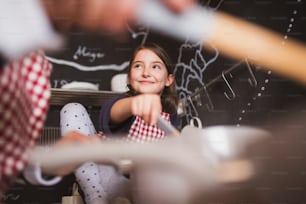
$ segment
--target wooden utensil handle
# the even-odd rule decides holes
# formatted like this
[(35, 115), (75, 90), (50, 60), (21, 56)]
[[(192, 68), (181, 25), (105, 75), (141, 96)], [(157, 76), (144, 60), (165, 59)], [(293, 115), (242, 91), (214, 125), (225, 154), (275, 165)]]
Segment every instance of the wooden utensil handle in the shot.
[(274, 32), (259, 26), (239, 19), (219, 11), (216, 15), (216, 24), (214, 28), (213, 34), (207, 42), (219, 50), (221, 54), (238, 60), (248, 59), (248, 61), (257, 65), (260, 65), (262, 69), (270, 70), (287, 77), (306, 84), (306, 47), (303, 43), (292, 40), (286, 39), (282, 36)]

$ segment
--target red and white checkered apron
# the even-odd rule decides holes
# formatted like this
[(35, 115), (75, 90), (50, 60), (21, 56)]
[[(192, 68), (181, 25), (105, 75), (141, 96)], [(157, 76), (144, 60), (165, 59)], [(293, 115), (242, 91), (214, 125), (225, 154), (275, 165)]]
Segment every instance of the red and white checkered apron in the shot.
[[(144, 122), (144, 120), (137, 116), (136, 117), (136, 118), (132, 125), (130, 129), (127, 137), (127, 141), (131, 142), (144, 143), (149, 143), (157, 141), (163, 139), (165, 139), (165, 132), (163, 131), (155, 125), (151, 125)], [(162, 112), (161, 115), (165, 120), (170, 122), (170, 115), (167, 113)]]
[(2, 199), (3, 194), (10, 184), (23, 169), (27, 161), (26, 154), (29, 149), (35, 146), (41, 134), (44, 124), (48, 107), (48, 101), (50, 97), (50, 87), (49, 78), (52, 70), (52, 66), (47, 60), (43, 52), (41, 51), (36, 51), (19, 60), (13, 62), (0, 69), (0, 90), (1, 94), (0, 103), (0, 199)]

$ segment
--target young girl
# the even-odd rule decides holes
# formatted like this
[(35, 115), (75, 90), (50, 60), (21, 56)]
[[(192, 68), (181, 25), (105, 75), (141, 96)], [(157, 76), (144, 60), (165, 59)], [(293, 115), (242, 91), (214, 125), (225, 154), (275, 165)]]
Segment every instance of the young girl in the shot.
[(177, 105), (178, 101), (176, 93), (176, 89), (172, 65), (166, 52), (160, 47), (155, 44), (149, 44), (138, 47), (135, 51), (130, 63), (128, 71), (128, 86), (130, 90), (127, 93), (113, 99), (106, 103), (101, 112), (100, 119), (102, 131), (107, 135), (112, 135), (116, 134), (123, 135), (127, 135), (127, 139), (130, 141), (143, 142), (149, 142), (164, 138), (165, 136), (164, 132), (155, 125), (159, 114), (175, 126), (178, 126)]
[[(160, 115), (170, 122), (175, 126), (178, 126), (177, 105), (177, 98), (172, 65), (166, 52), (160, 47), (154, 44), (149, 44), (138, 47), (135, 51), (130, 63), (128, 71), (128, 86), (130, 90), (126, 93), (112, 99), (103, 106), (100, 116), (100, 122), (103, 133), (108, 136), (117, 135), (121, 136), (128, 141), (146, 143), (164, 139), (166, 136), (164, 132), (156, 126), (157, 119)], [(110, 202), (116, 197), (121, 196), (128, 197), (130, 194), (129, 180), (116, 172), (114, 168), (104, 165), (98, 165), (88, 161), (75, 171), (75, 175), (80, 186), (84, 193), (87, 204), (104, 203)], [(63, 107), (61, 111), (61, 123), (62, 135), (66, 135), (69, 131), (76, 130), (87, 135), (95, 135), (96, 132), (86, 110), (81, 104), (75, 103), (70, 103)]]

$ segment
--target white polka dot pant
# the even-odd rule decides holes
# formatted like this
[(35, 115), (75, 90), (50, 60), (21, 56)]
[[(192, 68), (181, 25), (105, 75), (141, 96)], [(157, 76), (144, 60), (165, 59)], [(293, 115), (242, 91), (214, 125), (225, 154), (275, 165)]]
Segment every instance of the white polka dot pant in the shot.
[[(75, 172), (75, 175), (78, 183), (83, 191), (85, 196), (85, 200), (87, 204), (106, 203), (106, 193), (103, 188), (101, 184), (101, 178), (100, 178), (98, 165), (92, 162), (87, 162), (79, 167)], [(64, 106), (61, 111), (60, 116), (60, 121), (61, 133), (64, 137), (69, 131), (78, 131), (85, 135), (92, 135), (96, 134), (96, 131), (86, 109), (85, 110), (84, 106), (78, 103), (69, 103)]]
[[(107, 203), (117, 197), (129, 197), (129, 180), (117, 172), (112, 166), (102, 165), (98, 165), (92, 162), (87, 162), (82, 165), (74, 172), (77, 180), (83, 192), (84, 192), (86, 204), (102, 204)], [(61, 134), (66, 135), (70, 131), (78, 131), (85, 135), (92, 135), (96, 134), (96, 131), (88, 113), (84, 106), (78, 103), (69, 103), (64, 106), (61, 111), (60, 116), (60, 120)]]

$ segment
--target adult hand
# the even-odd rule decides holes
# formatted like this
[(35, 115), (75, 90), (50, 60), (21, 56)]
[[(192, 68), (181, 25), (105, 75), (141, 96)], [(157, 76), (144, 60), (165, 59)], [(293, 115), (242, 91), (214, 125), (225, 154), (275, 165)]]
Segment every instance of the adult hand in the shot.
[[(53, 148), (60, 147), (65, 147), (65, 145), (70, 145), (68, 146), (81, 144), (88, 143), (96, 143), (101, 141), (99, 137), (97, 136), (90, 136), (84, 135), (76, 131), (72, 131), (70, 132), (59, 140), (53, 145)], [(82, 163), (78, 164), (76, 164), (72, 166), (67, 166), (64, 168), (57, 169), (57, 170), (53, 172), (55, 176), (56, 175), (62, 175), (60, 176), (66, 175), (72, 172), (78, 168)]]
[(167, 7), (175, 12), (179, 13), (183, 12), (192, 7), (195, 6), (195, 0), (161, 0)]
[[(133, 23), (136, 19), (135, 15), (137, 10), (141, 4), (141, 2), (146, 0), (68, 0), (64, 1), (58, 0), (42, 0), (44, 8), (46, 9), (47, 14), (58, 29), (62, 31), (68, 30), (75, 27), (95, 32), (107, 31), (115, 33), (120, 33), (126, 30), (126, 25), (129, 23)], [(159, 0), (163, 3), (171, 10), (175, 12), (182, 12), (195, 4), (195, 0)]]

